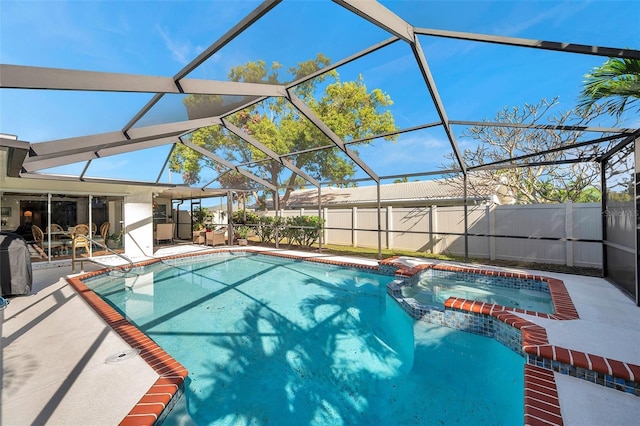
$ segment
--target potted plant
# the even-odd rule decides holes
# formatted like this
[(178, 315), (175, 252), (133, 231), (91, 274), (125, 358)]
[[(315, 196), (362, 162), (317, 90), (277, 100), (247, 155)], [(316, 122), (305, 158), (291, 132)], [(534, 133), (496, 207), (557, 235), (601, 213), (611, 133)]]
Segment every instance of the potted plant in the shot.
[(118, 233), (116, 233), (108, 234), (105, 239), (106, 244), (108, 248), (113, 249), (118, 248), (120, 245), (122, 234), (122, 232)]
[(240, 226), (235, 229), (235, 233), (237, 237), (238, 244), (242, 246), (246, 246), (248, 242), (247, 239), (250, 229), (249, 227), (245, 226)]

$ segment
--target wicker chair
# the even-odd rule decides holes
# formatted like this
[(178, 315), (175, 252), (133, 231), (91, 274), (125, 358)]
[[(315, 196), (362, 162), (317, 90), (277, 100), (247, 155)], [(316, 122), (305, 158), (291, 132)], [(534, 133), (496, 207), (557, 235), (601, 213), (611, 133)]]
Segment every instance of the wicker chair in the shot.
[(53, 223), (54, 224), (52, 224), (46, 228), (45, 232), (62, 232), (64, 231), (61, 225)]
[(226, 231), (226, 227), (225, 227), (215, 231), (206, 232), (206, 245), (214, 246), (219, 245), (226, 245), (226, 236), (225, 238)]
[(110, 223), (106, 221), (101, 224), (99, 228), (100, 232), (99, 236), (94, 236), (93, 239), (97, 244), (96, 245), (100, 247), (104, 246), (106, 243), (106, 238), (109, 232), (110, 227)]
[(50, 250), (52, 255), (59, 255), (62, 248), (64, 248), (64, 243), (57, 241), (51, 241), (45, 240), (45, 235), (41, 228), (36, 225), (32, 225), (31, 229), (36, 246), (41, 250), (40, 255), (44, 257), (48, 256), (47, 252)]
[(193, 231), (193, 243), (196, 244), (205, 244), (206, 240), (206, 231), (204, 230), (199, 230), (197, 231)]
[(72, 264), (72, 272), (75, 272), (75, 265), (77, 254), (77, 249), (84, 248), (88, 254), (89, 253), (91, 244), (89, 238), (89, 226), (85, 224), (80, 224), (71, 229), (71, 235)]
[(155, 237), (156, 244), (159, 244), (159, 241), (167, 240), (173, 243), (173, 237), (174, 233), (175, 225), (174, 223), (162, 223), (157, 225)]

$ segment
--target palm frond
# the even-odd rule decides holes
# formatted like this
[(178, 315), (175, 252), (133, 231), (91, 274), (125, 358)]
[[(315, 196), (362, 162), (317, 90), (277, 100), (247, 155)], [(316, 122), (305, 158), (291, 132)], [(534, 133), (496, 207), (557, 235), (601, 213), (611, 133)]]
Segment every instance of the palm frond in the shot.
[(619, 118), (626, 108), (640, 99), (640, 60), (630, 59), (610, 58), (602, 65), (593, 69), (590, 73), (585, 75), (584, 87), (579, 97), (578, 108), (583, 111), (589, 111), (598, 101), (604, 101), (603, 105), (607, 111)]

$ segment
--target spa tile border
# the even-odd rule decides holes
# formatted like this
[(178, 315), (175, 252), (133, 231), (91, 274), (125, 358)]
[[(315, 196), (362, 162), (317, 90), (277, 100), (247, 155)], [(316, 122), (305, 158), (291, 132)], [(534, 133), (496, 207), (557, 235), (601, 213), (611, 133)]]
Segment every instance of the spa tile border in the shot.
[(452, 265), (434, 264), (421, 264), (414, 267), (408, 267), (398, 261), (399, 255), (379, 262), (380, 266), (388, 270), (396, 268), (395, 275), (404, 278), (411, 278), (425, 270), (429, 269), (441, 271), (482, 275), (505, 278), (542, 281), (547, 283), (554, 306), (555, 312), (551, 314), (530, 311), (512, 307), (508, 307), (496, 305), (497, 309), (509, 311), (545, 318), (557, 320), (568, 320), (579, 319), (578, 313), (562, 280), (551, 278), (546, 276), (481, 269), (461, 267)]
[(140, 356), (159, 376), (155, 382), (121, 422), (121, 426), (153, 425), (168, 412), (167, 407), (171, 407), (176, 402), (182, 391), (183, 383), (188, 373), (186, 369), (152, 340), (128, 321), (118, 312), (85, 285), (81, 280), (102, 274), (107, 270), (102, 270), (67, 279), (67, 281), (111, 328), (122, 337), (125, 342), (138, 351)]
[(545, 328), (505, 310), (495, 309), (496, 305), (481, 303), (469, 300), (450, 298), (445, 303), (445, 307), (490, 316), (516, 329), (520, 330), (522, 338), (522, 350), (526, 356), (530, 365), (536, 365), (562, 374), (566, 374), (632, 394), (640, 397), (640, 366), (633, 364), (582, 352), (550, 344)]

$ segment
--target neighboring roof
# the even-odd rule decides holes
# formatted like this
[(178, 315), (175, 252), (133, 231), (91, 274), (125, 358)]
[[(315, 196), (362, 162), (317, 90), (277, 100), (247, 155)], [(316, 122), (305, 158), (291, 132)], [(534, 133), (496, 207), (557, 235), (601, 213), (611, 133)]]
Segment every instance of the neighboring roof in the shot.
[[(380, 199), (382, 205), (412, 205), (429, 203), (436, 204), (458, 204), (464, 200), (463, 185), (442, 179), (440, 180), (432, 180), (380, 185)], [(377, 205), (377, 186), (368, 186), (345, 188), (329, 187), (321, 189), (321, 200), (323, 206), (332, 206), (343, 205), (347, 206), (364, 205)], [(316, 188), (296, 191), (292, 192), (287, 203), (287, 208), (317, 207), (318, 203), (317, 198), (318, 192)], [(477, 200), (491, 200), (496, 192), (487, 186), (472, 194), (468, 194), (468, 199), (472, 201)]]
[(185, 200), (227, 196), (229, 190), (225, 189), (212, 189), (206, 188), (204, 189), (188, 187), (176, 187), (161, 191), (158, 195), (162, 198), (178, 200), (178, 199)]

